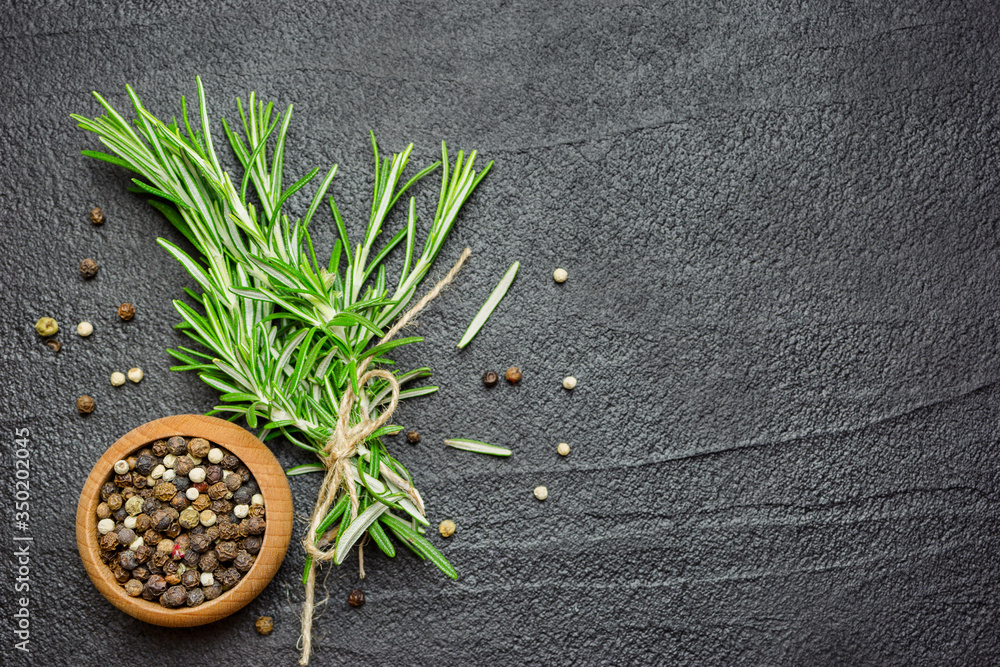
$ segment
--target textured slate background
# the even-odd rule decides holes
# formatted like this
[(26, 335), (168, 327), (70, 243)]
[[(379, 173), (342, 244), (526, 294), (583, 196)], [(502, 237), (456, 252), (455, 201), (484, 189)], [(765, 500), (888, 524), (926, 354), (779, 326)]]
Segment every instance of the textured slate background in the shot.
[[(33, 641), (30, 662), (14, 651), (8, 610), (0, 650), (6, 664), (192, 664), (293, 664), (302, 558), (294, 547), (272, 586), (242, 612), (206, 628), (179, 632), (144, 625), (114, 610), (90, 585), (74, 551), (73, 510), (84, 476), (105, 446), (139, 423), (169, 414), (210, 409), (215, 397), (191, 375), (170, 373), (164, 348), (179, 341), (169, 300), (191, 282), (154, 241), (179, 236), (126, 187), (127, 174), (78, 156), (96, 140), (73, 128), (70, 112), (96, 115), (95, 88), (121, 109), (130, 82), (156, 114), (171, 116), (202, 74), (214, 117), (236, 118), (234, 99), (252, 90), (296, 109), (289, 140), (288, 175), (336, 162), (342, 166), (333, 188), (355, 234), (362, 228), (371, 168), (365, 133), (372, 128), (387, 150), (416, 141), (415, 164), (433, 161), (439, 139), (479, 151), (497, 166), (470, 203), (443, 255), (445, 262), (470, 244), (476, 254), (458, 283), (419, 319), (427, 342), (400, 355), (404, 365), (433, 365), (441, 392), (401, 408), (398, 422), (423, 432), (423, 443), (396, 449), (415, 474), (433, 522), (452, 517), (460, 528), (449, 542), (434, 538), (462, 574), (454, 584), (406, 553), (391, 562), (369, 550), (366, 607), (346, 607), (355, 567), (328, 570), (330, 603), (317, 622), (316, 664), (994, 664), (999, 661), (998, 358), (998, 19), (991, 2), (708, 3), (686, 0), (661, 6), (563, 3), (366, 3), (359, 9), (303, 3), (18, 2), (1, 10), (0, 218), (3, 277), (1, 512), (11, 516), (13, 428), (32, 429)], [(523, 264), (513, 290), (474, 343), (460, 354), (453, 345), (501, 272), (516, 258)], [(457, 434), (510, 445), (517, 455), (505, 461), (447, 450), (439, 442)], [(526, 372), (522, 386), (483, 390), (480, 373), (514, 364)], [(31, 327), (44, 314), (60, 320), (64, 350), (53, 355)], [(3, 610), (12, 596), (11, 525), (0, 527)], [(137, 364), (148, 372), (142, 385), (111, 388), (107, 375)], [(318, 480), (292, 481), (298, 512), (308, 513)], [(258, 638), (251, 625), (259, 613), (276, 617), (275, 634)], [(97, 398), (97, 412), (82, 419), (72, 405), (81, 392)], [(80, 280), (76, 266), (86, 256), (102, 264), (95, 281)], [(322, 248), (333, 244), (329, 214), (313, 224)], [(127, 299), (139, 310), (133, 323), (117, 322), (114, 308)], [(100, 229), (85, 220), (95, 203), (109, 215)], [(276, 452), (287, 466), (306, 460), (288, 445)], [(549, 276), (557, 264), (569, 269), (570, 281), (557, 287)], [(84, 318), (97, 328), (88, 340), (71, 331)], [(558, 387), (567, 372), (581, 379), (572, 395)], [(538, 504), (530, 489), (544, 482), (551, 498)], [(574, 446), (567, 460), (553, 450), (562, 439)]]

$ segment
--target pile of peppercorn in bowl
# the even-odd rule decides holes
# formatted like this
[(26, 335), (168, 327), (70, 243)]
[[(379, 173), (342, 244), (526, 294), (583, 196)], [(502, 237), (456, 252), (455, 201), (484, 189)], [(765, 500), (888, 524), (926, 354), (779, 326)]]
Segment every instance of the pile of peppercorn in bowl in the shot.
[(157, 624), (175, 626), (197, 625), (224, 617), (248, 603), (270, 581), (282, 561), (290, 538), (292, 518), (290, 494), (282, 469), (268, 449), (249, 432), (221, 419), (183, 414), (151, 422), (129, 433), (105, 452), (88, 479), (78, 508), (77, 533), (80, 552), (92, 581), (112, 603), (133, 616)]

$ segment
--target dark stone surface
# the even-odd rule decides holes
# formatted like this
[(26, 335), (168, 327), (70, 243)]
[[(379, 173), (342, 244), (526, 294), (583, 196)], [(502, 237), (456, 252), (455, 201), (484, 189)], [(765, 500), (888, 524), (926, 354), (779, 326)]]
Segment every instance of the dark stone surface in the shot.
[[(371, 128), (387, 150), (416, 141), (415, 164), (433, 160), (441, 138), (497, 161), (444, 250), (442, 264), (470, 245), (476, 254), (458, 283), (419, 319), (427, 342), (400, 355), (403, 365), (432, 365), (441, 392), (402, 407), (398, 423), (421, 430), (420, 446), (396, 445), (428, 502), (431, 521), (453, 518), (459, 530), (448, 542), (432, 537), (461, 573), (457, 583), (406, 553), (391, 561), (370, 551), (364, 608), (348, 608), (346, 595), (357, 585), (355, 565), (327, 569), (330, 601), (317, 621), (316, 664), (997, 664), (1000, 524), (997, 514), (1000, 405), (998, 204), (1000, 27), (991, 2), (715, 3), (686, 0), (660, 7), (530, 3), (365, 3), (362, 9), (301, 3), (19, 3), (1, 10), (0, 218), (3, 271), (1, 529), (3, 664), (134, 664), (145, 655), (158, 664), (294, 664), (302, 557), (295, 547), (272, 585), (243, 611), (209, 627), (180, 632), (145, 625), (114, 610), (91, 586), (75, 553), (73, 512), (83, 477), (106, 446), (138, 423), (169, 414), (208, 410), (216, 397), (192, 375), (171, 373), (164, 348), (181, 342), (170, 300), (191, 282), (154, 240), (179, 236), (126, 187), (126, 173), (79, 157), (96, 139), (73, 128), (69, 113), (98, 114), (93, 88), (122, 109), (130, 82), (156, 114), (171, 116), (202, 74), (214, 117), (236, 118), (234, 98), (255, 91), (296, 109), (289, 140), (288, 175), (336, 162), (342, 167), (333, 187), (355, 235), (361, 229), (371, 176), (366, 133)], [(13, 429), (31, 432), (31, 660), (13, 649)], [(473, 344), (460, 354), (453, 345), (499, 275), (516, 258), (523, 266), (511, 293)], [(514, 448), (510, 461), (445, 450), (447, 436), (473, 436)], [(482, 389), (480, 374), (514, 364), (525, 369), (521, 386)], [(42, 314), (59, 319), (63, 350), (53, 355), (31, 327)], [(299, 513), (307, 514), (319, 480), (298, 478), (291, 482)], [(111, 388), (107, 375), (137, 364), (147, 371), (143, 384)], [(326, 214), (313, 224), (321, 248), (332, 244), (334, 226)], [(94, 395), (98, 409), (84, 419), (73, 408), (79, 393)], [(259, 638), (252, 626), (261, 613), (275, 617), (275, 633)], [(76, 274), (84, 256), (102, 265), (93, 282)], [(93, 204), (104, 206), (109, 221), (94, 229), (85, 217)], [(286, 466), (307, 460), (289, 445), (275, 450)], [(125, 325), (114, 311), (126, 299), (139, 313)], [(72, 332), (86, 318), (97, 330), (88, 340)], [(558, 388), (567, 372), (581, 380), (572, 394)], [(549, 275), (558, 264), (571, 272), (561, 287)], [(544, 482), (549, 501), (535, 502), (530, 490)], [(574, 447), (567, 460), (554, 454), (563, 439)]]

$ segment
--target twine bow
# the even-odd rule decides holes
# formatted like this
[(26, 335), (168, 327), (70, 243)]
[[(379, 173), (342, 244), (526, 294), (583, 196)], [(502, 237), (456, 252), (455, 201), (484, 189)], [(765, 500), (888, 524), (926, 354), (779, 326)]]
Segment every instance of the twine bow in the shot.
[[(390, 419), (398, 405), (400, 389), (398, 381), (391, 373), (382, 369), (366, 370), (371, 360), (369, 355), (357, 368), (357, 383), (361, 396), (354, 394), (352, 383), (348, 383), (340, 402), (336, 427), (324, 449), (323, 463), (327, 468), (303, 543), (304, 549), (313, 562), (306, 579), (306, 592), (302, 616), (302, 653), (299, 664), (308, 665), (311, 651), (311, 631), (315, 602), (315, 577), (318, 564), (337, 558), (336, 546), (323, 550), (316, 545), (317, 531), (339, 493), (341, 484), (345, 486), (350, 499), (350, 514), (352, 522), (357, 516), (359, 500), (351, 462), (361, 444)], [(378, 344), (388, 342), (421, 310), (451, 282), (472, 252), (466, 247), (457, 262), (430, 292), (400, 318)], [(363, 388), (367, 382), (380, 377), (388, 382), (391, 393), (390, 403), (376, 418), (372, 419)], [(420, 512), (424, 514), (424, 504), (417, 490), (406, 480), (383, 463), (378, 472), (411, 498)], [(355, 403), (361, 398), (360, 421), (352, 426), (351, 421)]]

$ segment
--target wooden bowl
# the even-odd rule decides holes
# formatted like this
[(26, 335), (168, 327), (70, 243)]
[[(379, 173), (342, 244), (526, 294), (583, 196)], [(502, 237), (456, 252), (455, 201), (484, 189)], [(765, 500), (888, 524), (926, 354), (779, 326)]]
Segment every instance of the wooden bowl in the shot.
[[(176, 415), (149, 422), (128, 433), (107, 449), (90, 473), (80, 497), (76, 519), (76, 531), (79, 552), (91, 581), (109, 601), (125, 613), (145, 622), (168, 627), (187, 627), (209, 623), (225, 617), (242, 608), (262, 591), (279, 569), (288, 547), (293, 525), (292, 499), (286, 476), (278, 461), (264, 444), (246, 430), (225, 420), (199, 415)], [(201, 437), (230, 451), (248, 467), (259, 486), (265, 501), (267, 523), (261, 549), (254, 564), (237, 585), (217, 598), (197, 606), (170, 609), (139, 597), (130, 597), (115, 580), (109, 567), (100, 560), (96, 510), (100, 500), (100, 487), (109, 479), (114, 463), (155, 441), (179, 435), (187, 438)]]

